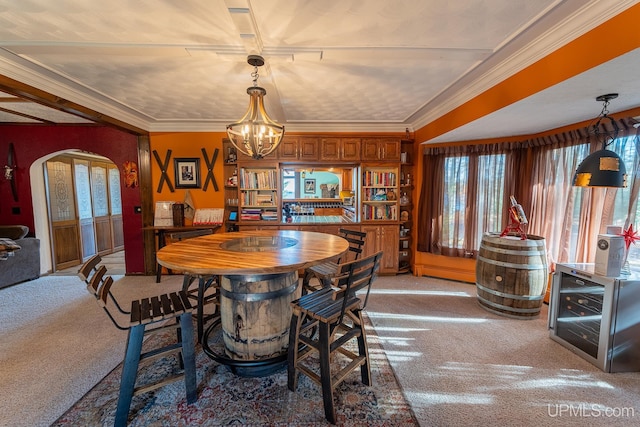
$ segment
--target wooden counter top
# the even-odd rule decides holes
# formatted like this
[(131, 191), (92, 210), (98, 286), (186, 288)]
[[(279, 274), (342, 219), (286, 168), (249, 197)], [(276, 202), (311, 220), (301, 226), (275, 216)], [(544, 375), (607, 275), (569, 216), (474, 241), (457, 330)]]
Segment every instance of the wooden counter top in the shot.
[[(214, 234), (176, 242), (157, 251), (157, 262), (164, 267), (194, 274), (232, 275), (270, 274), (288, 272), (312, 266), (336, 257), (347, 251), (349, 243), (341, 237), (325, 233), (290, 230), (255, 230)], [(250, 243), (250, 237), (263, 238), (273, 237), (275, 246), (277, 240), (286, 240), (288, 245), (277, 248), (268, 244), (262, 248), (257, 244), (254, 251), (247, 245), (246, 250), (232, 250), (224, 247), (247, 238)]]

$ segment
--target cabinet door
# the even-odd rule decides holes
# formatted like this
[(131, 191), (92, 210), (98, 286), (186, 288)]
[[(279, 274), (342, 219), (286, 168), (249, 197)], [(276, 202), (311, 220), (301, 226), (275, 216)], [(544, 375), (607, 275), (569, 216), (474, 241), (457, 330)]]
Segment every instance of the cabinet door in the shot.
[(318, 150), (319, 152), (319, 138), (309, 137), (299, 137), (298, 156), (299, 160), (311, 160), (316, 161), (319, 157)]
[(326, 161), (337, 160), (340, 158), (340, 138), (322, 138), (321, 141), (320, 156), (320, 160)]
[(361, 231), (366, 233), (365, 242), (363, 253), (364, 257), (372, 255), (376, 253), (378, 249), (378, 241), (379, 227), (376, 225), (361, 225)]
[(298, 159), (298, 137), (294, 138), (285, 136), (282, 141), (278, 149), (278, 157), (285, 160), (290, 159)]
[(363, 138), (361, 144), (361, 156), (362, 160), (379, 160), (379, 148), (378, 139)]
[(398, 254), (397, 249), (399, 246), (399, 228), (396, 226), (390, 225), (392, 226), (384, 226), (380, 227), (380, 236), (379, 241), (380, 245), (379, 250), (385, 251), (381, 260), (380, 271), (382, 273), (396, 273), (398, 270)]
[(344, 160), (355, 161), (360, 160), (360, 146), (361, 142), (360, 138), (341, 138), (341, 159)]
[(385, 139), (380, 141), (381, 147), (381, 160), (400, 160), (400, 140), (394, 138), (392, 139)]
[(381, 260), (379, 273), (395, 274), (398, 270), (398, 254), (397, 249), (399, 245), (399, 230), (397, 226), (393, 225), (382, 226), (372, 225), (363, 225), (361, 228), (366, 234), (363, 256), (369, 256), (374, 254), (379, 251), (383, 251), (383, 255)]
[(395, 161), (400, 159), (400, 139), (396, 138), (362, 138), (362, 160), (390, 160)]

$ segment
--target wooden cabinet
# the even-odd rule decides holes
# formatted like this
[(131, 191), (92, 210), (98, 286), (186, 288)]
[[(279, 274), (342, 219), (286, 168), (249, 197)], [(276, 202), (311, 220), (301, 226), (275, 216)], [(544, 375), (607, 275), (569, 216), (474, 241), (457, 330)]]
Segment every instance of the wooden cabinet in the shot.
[(361, 145), (361, 159), (364, 161), (374, 161), (378, 160), (389, 161), (398, 161), (400, 158), (400, 138), (380, 138), (362, 138)]
[(325, 161), (360, 161), (360, 154), (361, 138), (322, 138), (320, 141), (320, 160)]
[(383, 256), (381, 260), (380, 271), (381, 274), (396, 274), (398, 271), (398, 255), (395, 248), (399, 246), (399, 229), (397, 225), (362, 225), (360, 230), (367, 234), (364, 250), (364, 256), (369, 256), (379, 251), (383, 251)]
[(277, 150), (279, 160), (294, 160), (317, 161), (319, 158), (319, 137), (285, 136)]

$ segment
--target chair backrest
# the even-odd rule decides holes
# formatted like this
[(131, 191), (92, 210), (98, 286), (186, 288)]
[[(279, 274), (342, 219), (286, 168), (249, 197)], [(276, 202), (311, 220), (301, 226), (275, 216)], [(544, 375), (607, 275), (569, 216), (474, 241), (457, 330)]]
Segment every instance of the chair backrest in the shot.
[(381, 251), (361, 259), (345, 263), (339, 265), (338, 273), (334, 281), (334, 285), (340, 290), (336, 292), (336, 299), (343, 299), (342, 309), (338, 323), (341, 323), (347, 307), (358, 301), (356, 293), (366, 288), (366, 295), (364, 301), (360, 306), (361, 310), (365, 308), (367, 303), (371, 285), (375, 279), (383, 252)]
[(363, 251), (365, 241), (367, 234), (364, 232), (342, 228), (339, 231), (339, 232), (343, 238), (349, 242), (349, 246), (348, 251), (338, 262), (346, 262), (359, 259)]
[(88, 259), (78, 270), (78, 275), (81, 280), (85, 281), (85, 283), (89, 284), (93, 276), (98, 270), (98, 265), (102, 260), (100, 255), (96, 254)]
[(101, 258), (99, 255), (94, 255), (85, 262), (80, 268), (77, 275), (86, 283), (87, 290), (96, 298), (98, 305), (102, 307), (116, 327), (123, 330), (128, 329), (128, 326), (121, 326), (113, 316), (107, 307), (107, 299), (110, 298), (118, 310), (123, 314), (129, 314), (129, 312), (122, 309), (115, 298), (110, 291), (113, 282), (113, 278), (107, 275), (107, 268), (103, 265), (99, 265)]

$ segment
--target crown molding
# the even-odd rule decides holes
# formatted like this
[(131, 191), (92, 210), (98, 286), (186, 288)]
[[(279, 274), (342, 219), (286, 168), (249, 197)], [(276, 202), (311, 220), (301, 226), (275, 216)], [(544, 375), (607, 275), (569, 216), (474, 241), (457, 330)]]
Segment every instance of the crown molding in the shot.
[[(573, 0), (573, 3), (580, 5), (574, 13), (557, 22), (540, 35), (529, 41), (520, 45), (515, 52), (503, 58), (504, 53), (497, 52), (488, 61), (492, 63), (491, 68), (479, 75), (480, 71), (473, 71), (425, 104), (421, 109), (426, 111), (423, 115), (413, 115), (413, 126), (417, 129), (425, 126), (498, 84), (600, 25), (634, 5), (640, 2), (640, 0), (592, 0), (585, 5), (583, 1)], [(506, 45), (501, 51), (507, 51), (510, 46)], [(517, 44), (517, 39), (512, 42)]]
[[(413, 133), (413, 127), (405, 124), (389, 123), (326, 123), (319, 122), (315, 123), (285, 123), (285, 132), (302, 132), (306, 133), (323, 132), (334, 132), (338, 133), (359, 132), (366, 133), (370, 132), (387, 133), (392, 133), (405, 132), (407, 128)], [(226, 123), (210, 121), (163, 121), (149, 123), (148, 132), (226, 132)]]

